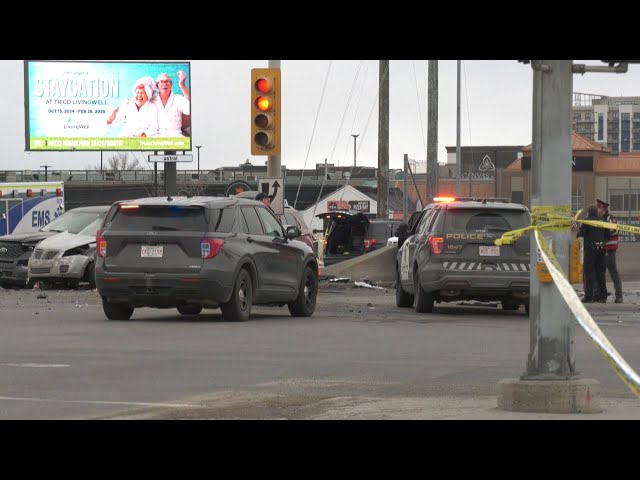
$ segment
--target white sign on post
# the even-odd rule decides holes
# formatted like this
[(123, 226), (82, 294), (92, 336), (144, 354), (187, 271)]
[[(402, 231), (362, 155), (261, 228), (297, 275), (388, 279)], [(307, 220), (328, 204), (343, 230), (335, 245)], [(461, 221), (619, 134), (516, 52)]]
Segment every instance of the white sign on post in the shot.
[(284, 178), (260, 178), (258, 181), (258, 191), (265, 193), (269, 196), (273, 212), (277, 215), (284, 215)]
[(193, 155), (189, 154), (184, 155), (149, 155), (149, 162), (169, 163), (182, 162), (193, 162)]

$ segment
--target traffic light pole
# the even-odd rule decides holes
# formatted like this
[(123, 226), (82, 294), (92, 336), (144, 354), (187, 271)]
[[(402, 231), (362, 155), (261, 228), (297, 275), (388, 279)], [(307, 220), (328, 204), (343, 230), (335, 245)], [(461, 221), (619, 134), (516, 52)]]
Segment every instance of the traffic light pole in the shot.
[[(517, 411), (559, 413), (583, 413), (599, 411), (595, 398), (600, 384), (594, 379), (579, 378), (575, 368), (574, 349), (575, 323), (567, 303), (554, 282), (543, 283), (538, 276), (537, 244), (534, 231), (530, 233), (530, 347), (525, 374), (518, 379), (507, 379), (499, 381), (498, 407), (506, 410)], [(572, 163), (572, 135), (571, 131), (573, 74), (571, 60), (532, 60), (533, 78), (533, 116), (530, 186), (532, 208), (545, 206), (556, 207), (571, 205)], [(571, 235), (569, 231), (541, 231), (564, 272), (568, 272)]]
[[(533, 62), (533, 114), (531, 186), (531, 207), (571, 205), (571, 189), (566, 187), (572, 185), (571, 163), (572, 153), (571, 132), (573, 75), (572, 70), (572, 61), (546, 60)], [(527, 365), (527, 377), (549, 377), (553, 379), (564, 379), (576, 375), (573, 355), (574, 323), (570, 310), (554, 283), (540, 283), (536, 268), (530, 268), (530, 352)], [(544, 237), (552, 242), (552, 249), (564, 272), (568, 272), (568, 264), (571, 235), (569, 231), (551, 232), (543, 231)], [(530, 241), (531, 266), (537, 264), (537, 241), (532, 233)]]
[[(267, 177), (274, 178), (280, 178), (281, 174), (281, 155), (269, 155), (267, 165)], [(280, 60), (269, 60), (268, 67), (271, 68), (280, 68)], [(282, 110), (280, 107), (280, 113)], [(280, 95), (280, 100), (282, 97)]]

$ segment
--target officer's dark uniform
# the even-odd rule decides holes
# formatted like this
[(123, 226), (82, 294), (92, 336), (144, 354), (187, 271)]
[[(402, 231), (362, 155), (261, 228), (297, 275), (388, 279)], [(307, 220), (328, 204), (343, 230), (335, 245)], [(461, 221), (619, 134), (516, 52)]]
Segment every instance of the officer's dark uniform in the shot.
[[(584, 237), (584, 260), (583, 265), (586, 283), (585, 284), (585, 294), (583, 299), (583, 303), (598, 302), (606, 303), (607, 297), (606, 276), (606, 255), (605, 244), (608, 239), (608, 230), (603, 228), (582, 224), (576, 236), (579, 237)], [(597, 214), (597, 206), (591, 205), (588, 210), (587, 220), (601, 220)]]

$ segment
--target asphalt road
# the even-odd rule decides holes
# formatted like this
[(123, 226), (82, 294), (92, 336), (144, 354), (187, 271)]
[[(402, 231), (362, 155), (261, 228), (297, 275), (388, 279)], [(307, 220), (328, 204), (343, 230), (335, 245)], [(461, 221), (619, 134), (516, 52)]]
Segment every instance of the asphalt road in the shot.
[[(174, 310), (137, 309), (130, 321), (116, 322), (105, 320), (96, 291), (72, 291), (0, 290), (0, 419), (137, 419), (156, 418), (235, 419), (560, 418), (564, 416), (534, 415), (496, 411), (497, 381), (523, 375), (529, 348), (529, 321), (522, 308), (516, 313), (489, 306), (444, 306), (429, 315), (395, 307), (394, 290), (357, 289), (348, 284), (322, 287), (315, 316), (305, 319), (292, 318), (286, 308), (258, 307), (247, 323), (224, 323), (218, 310), (207, 310), (197, 317), (183, 317)], [(615, 374), (583, 331), (577, 326), (575, 346), (577, 366), (583, 376), (600, 380), (602, 401), (609, 418), (640, 418), (640, 401)], [(588, 306), (606, 335), (631, 366), (640, 370), (640, 320), (637, 294), (628, 294), (624, 305), (596, 304)]]

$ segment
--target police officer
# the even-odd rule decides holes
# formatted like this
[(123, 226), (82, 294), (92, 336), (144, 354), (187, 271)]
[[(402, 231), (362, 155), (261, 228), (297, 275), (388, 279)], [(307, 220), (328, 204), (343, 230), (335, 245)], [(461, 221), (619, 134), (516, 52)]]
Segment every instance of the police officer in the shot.
[[(605, 244), (609, 237), (609, 230), (582, 223), (576, 236), (584, 238), (584, 258), (585, 294), (581, 302), (586, 303), (599, 302), (606, 303), (607, 297), (606, 276), (606, 255)], [(596, 205), (589, 205), (587, 220), (602, 220), (598, 215), (598, 209)]]
[[(606, 252), (606, 267), (609, 272), (612, 281), (614, 285), (615, 295), (615, 303), (623, 303), (622, 287), (621, 280), (617, 267), (616, 253), (619, 245), (619, 237), (617, 229), (613, 229), (609, 231), (609, 238), (606, 242), (605, 246)], [(601, 220), (612, 223), (617, 223), (617, 219), (608, 212), (609, 204), (599, 199), (595, 201), (598, 208), (598, 215)]]
[(265, 193), (261, 192), (256, 195), (255, 200), (261, 202), (266, 206), (273, 212), (273, 210), (271, 206), (271, 197)]

